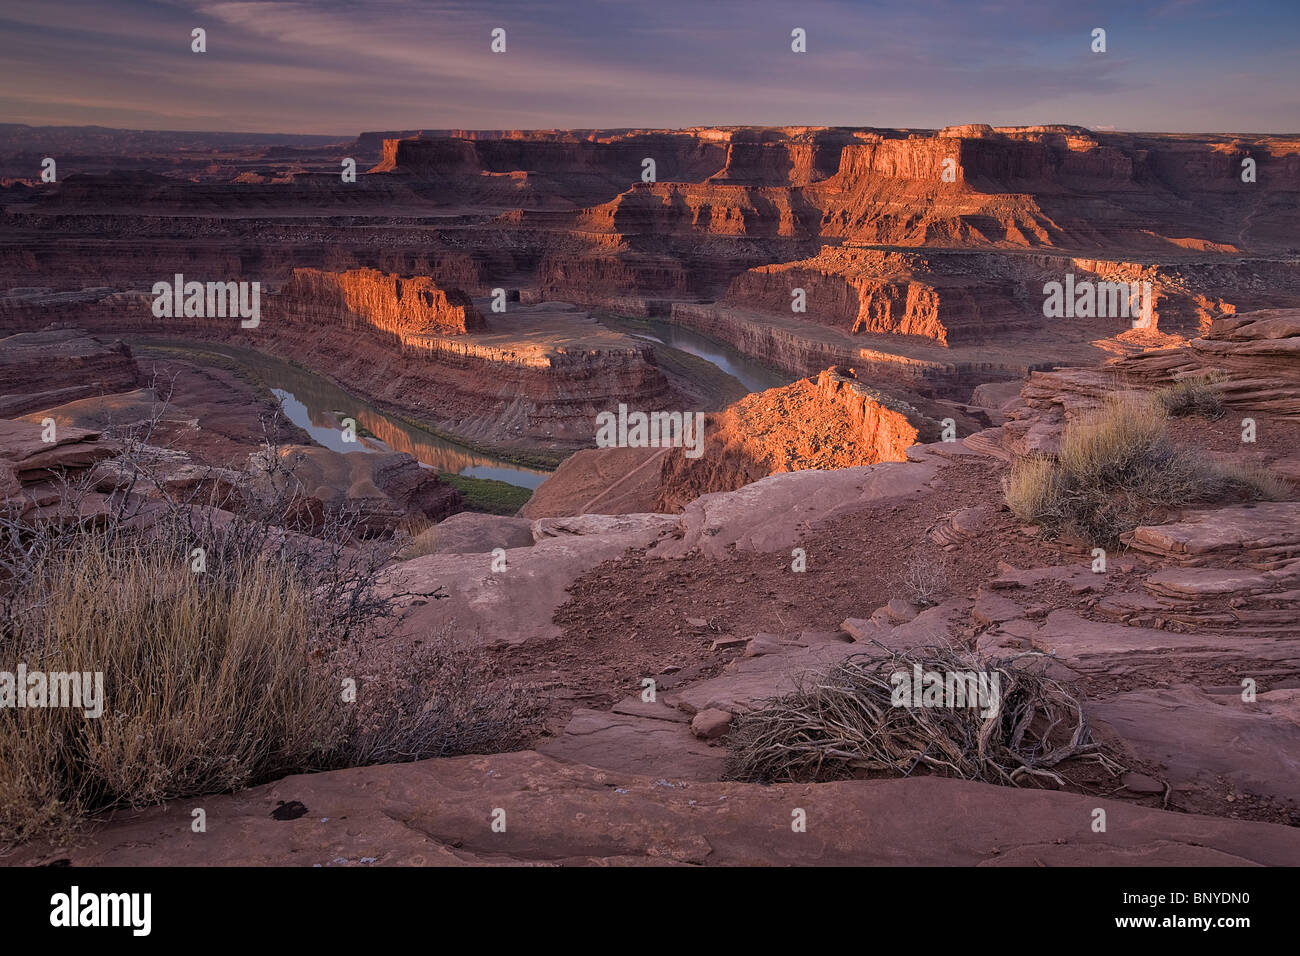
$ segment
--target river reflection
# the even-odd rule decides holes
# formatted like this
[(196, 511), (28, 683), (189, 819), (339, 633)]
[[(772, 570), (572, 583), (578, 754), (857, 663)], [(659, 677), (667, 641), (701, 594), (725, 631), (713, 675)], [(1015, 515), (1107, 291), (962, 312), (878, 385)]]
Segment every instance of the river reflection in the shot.
[(788, 385), (798, 377), (772, 368), (756, 361), (733, 347), (715, 341), (694, 331), (659, 320), (641, 320), (647, 332), (639, 336), (668, 346), (709, 361), (738, 380), (751, 391), (761, 391), (771, 388)]
[[(318, 375), (290, 363), (254, 351), (228, 346), (204, 345), (208, 349), (226, 356), (255, 374), (277, 396), (286, 417), (309, 434), (320, 445), (341, 453), (373, 453), (389, 449), (410, 454), (418, 461), (441, 472), (497, 480), (535, 491), (552, 473), (529, 468), (471, 450), (394, 417)], [(709, 361), (753, 391), (788, 385), (795, 377), (756, 362), (738, 350), (664, 321), (647, 322), (641, 336)], [(359, 424), (357, 442), (343, 442), (342, 418), (351, 417)]]
[[(371, 434), (391, 450), (409, 453), (422, 463), (439, 471), (479, 478), (493, 479), (534, 490), (549, 476), (549, 472), (522, 467), (500, 459), (473, 451), (391, 416), (323, 378), (300, 368), (251, 351), (226, 348), (222, 350), (258, 376), (279, 399), (286, 417), (307, 432), (322, 446), (341, 453), (363, 453), (384, 451), (382, 447), (365, 436)], [(358, 425), (358, 441), (344, 443), (341, 421), (344, 417), (354, 418)]]

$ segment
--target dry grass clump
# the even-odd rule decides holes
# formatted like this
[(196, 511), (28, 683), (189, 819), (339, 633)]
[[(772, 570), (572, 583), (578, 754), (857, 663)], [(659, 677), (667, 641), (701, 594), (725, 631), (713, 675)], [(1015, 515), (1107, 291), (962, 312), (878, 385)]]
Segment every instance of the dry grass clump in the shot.
[(398, 540), (401, 545), (394, 556), (395, 560), (405, 561), (435, 553), (438, 545), (438, 540), (435, 523), (430, 522), (429, 526), (415, 532), (401, 533), (399, 528)]
[(104, 712), (89, 719), (82, 708), (54, 707), (0, 710), (0, 837), (25, 837), (106, 808), (154, 804), (173, 797), (229, 791), (286, 773), (328, 767), (344, 741), (344, 714), (327, 666), (311, 653), (313, 640), (320, 637), (312, 591), (272, 558), (259, 555), (220, 575), (196, 574), (176, 553), (135, 536), (114, 536), (78, 528), (34, 572), (19, 613), (0, 630), (0, 660), (7, 671), (22, 661), (29, 670), (102, 673)]
[(1055, 524), (1064, 519), (1065, 515), (1061, 507), (1063, 497), (1062, 474), (1055, 460), (1049, 457), (1037, 455), (1016, 462), (1009, 477), (1003, 479), (1004, 496), (1010, 510), (1023, 521), (1034, 523)]
[(1221, 373), (1211, 373), (1183, 379), (1171, 386), (1157, 390), (1153, 395), (1169, 415), (1179, 417), (1197, 415), (1213, 421), (1222, 417), (1227, 411), (1218, 390), (1214, 386), (1227, 378)]
[(1111, 398), (1100, 408), (1067, 425), (1057, 458), (1035, 457), (1018, 462), (1003, 483), (1007, 504), (1020, 520), (1041, 525), (1053, 536), (1067, 530), (1101, 546), (1115, 546), (1121, 534), (1159, 516), (1162, 510), (1242, 496), (1258, 499), (1284, 498), (1290, 493), (1285, 483), (1262, 469), (1211, 460), (1196, 450), (1175, 444), (1167, 433), (1168, 416), (1157, 399), (1124, 396)]
[[(507, 680), (479, 650), (455, 646), (447, 635), (437, 635), (420, 650), (383, 664), (368, 664), (376, 640), (398, 617), (401, 597), (379, 581), (395, 543), (358, 541), (354, 514), (326, 514), (311, 537), (284, 530), (292, 499), (287, 495), (247, 501), (241, 514), (135, 492), (149, 479), (135, 478), (89, 518), (74, 518), (88, 488), (66, 488), (64, 511), (54, 520), (26, 523), (15, 509), (0, 513), (0, 672), (76, 672), (102, 675), (102, 715), (87, 716), (88, 707), (0, 707), (0, 845), (40, 838), (62, 838), (90, 814), (239, 789), (294, 773), (470, 752), (487, 753), (516, 747), (527, 738), (539, 704), (536, 694)], [(141, 470), (137, 459), (122, 468), (130, 476)]]
[[(939, 646), (898, 653), (882, 646), (885, 655), (860, 654), (847, 658), (822, 675), (805, 677), (796, 691), (737, 718), (731, 734), (727, 776), (731, 779), (764, 782), (837, 780), (872, 772), (909, 776), (921, 767), (937, 775), (1016, 786), (1047, 780), (1062, 787), (1067, 781), (1052, 769), (1068, 758), (1086, 755), (1114, 771), (1119, 767), (1092, 742), (1080, 700), (1059, 683), (1041, 675), (1025, 660), (1038, 654), (983, 662)], [(1000, 702), (990, 713), (980, 706), (895, 706), (891, 675), (901, 672), (910, 675), (918, 665), (923, 673), (984, 672), (997, 677)]]
[(1067, 473), (1092, 482), (1115, 484), (1143, 471), (1152, 461), (1167, 450), (1167, 417), (1155, 403), (1138, 396), (1119, 395), (1108, 397), (1100, 408), (1086, 414), (1068, 426), (1062, 436), (1059, 458)]
[(1247, 489), (1252, 496), (1261, 500), (1281, 501), (1290, 499), (1295, 492), (1290, 482), (1277, 473), (1257, 463), (1219, 460), (1213, 463), (1213, 467), (1221, 477), (1235, 487)]

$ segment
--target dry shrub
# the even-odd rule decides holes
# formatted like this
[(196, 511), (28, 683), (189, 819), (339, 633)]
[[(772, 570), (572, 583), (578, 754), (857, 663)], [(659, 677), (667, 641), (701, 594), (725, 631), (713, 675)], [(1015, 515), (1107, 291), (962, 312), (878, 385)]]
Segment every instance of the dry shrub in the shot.
[[(245, 501), (240, 515), (137, 492), (140, 487), (162, 488), (136, 460), (117, 463), (131, 483), (88, 519), (73, 518), (88, 488), (65, 488), (67, 507), (58, 519), (31, 525), (14, 509), (0, 515), (0, 670), (102, 673), (104, 713), (89, 719), (82, 707), (0, 708), (0, 844), (45, 837), (60, 838), (93, 813), (248, 787), (292, 773), (451, 754), (509, 749), (524, 739), (536, 695), (509, 682), (478, 652), (439, 641), (390, 665), (368, 681), (358, 673), (361, 654), (396, 620), (401, 596), (378, 584), (394, 543), (357, 541), (353, 514), (327, 514), (313, 538), (285, 531), (282, 520), (292, 502), (284, 496)], [(355, 702), (345, 699), (342, 680), (359, 677)], [(205, 570), (192, 570), (194, 548), (203, 549)]]
[(313, 593), (273, 559), (260, 555), (220, 575), (196, 574), (172, 551), (134, 536), (114, 536), (79, 528), (63, 539), (63, 547), (36, 570), (19, 614), (0, 633), (0, 659), (7, 670), (21, 660), (31, 670), (103, 673), (104, 714), (93, 719), (70, 707), (0, 711), (0, 837), (26, 837), (103, 809), (154, 804), (175, 797), (229, 791), (291, 772), (328, 767), (344, 736), (344, 714), (326, 665), (310, 653), (314, 632)]
[(1123, 396), (1109, 398), (1102, 407), (1069, 424), (1062, 437), (1060, 454), (1054, 459), (1039, 455), (1016, 463), (1003, 485), (1007, 505), (1022, 521), (1042, 525), (1052, 536), (1066, 530), (1102, 547), (1116, 545), (1121, 535), (1149, 520), (1157, 520), (1164, 509), (1223, 500), (1235, 496), (1263, 499), (1286, 498), (1290, 493), (1286, 483), (1262, 469), (1216, 461), (1193, 449), (1176, 445), (1167, 434), (1167, 415), (1158, 400), (1147, 397)]
[(1063, 499), (1060, 483), (1060, 471), (1053, 459), (1043, 456), (1034, 456), (1017, 462), (1013, 468), (1010, 476), (1003, 481), (1003, 488), (1006, 501), (1011, 511), (1023, 521), (1036, 523), (1056, 523), (1064, 518), (1064, 514), (1059, 510)]
[(399, 535), (399, 549), (395, 555), (395, 560), (405, 561), (435, 553), (438, 543), (436, 524), (431, 523), (429, 527), (413, 533)]
[(944, 555), (917, 550), (911, 553), (901, 569), (890, 583), (890, 592), (901, 595), (904, 599), (922, 608), (936, 605), (951, 593), (947, 561)]
[(373, 671), (359, 681), (360, 691), (349, 743), (349, 763), (353, 765), (399, 762), (470, 753), (485, 754), (520, 748), (528, 744), (546, 708), (533, 687), (515, 681), (487, 654), (456, 641), (448, 629), (430, 636), (411, 653), (374, 666), (354, 657), (351, 665), (338, 661), (338, 673), (363, 668)]
[[(933, 774), (1017, 786), (1046, 779), (1061, 787), (1067, 781), (1052, 768), (1075, 756), (1097, 760), (1113, 772), (1119, 767), (1093, 743), (1080, 700), (1064, 686), (1042, 675), (1033, 665), (1037, 653), (983, 662), (948, 648), (933, 647), (898, 653), (882, 646), (883, 655), (855, 654), (820, 675), (805, 676), (796, 691), (737, 718), (729, 739), (728, 778), (762, 782), (802, 782), (838, 779), (876, 772), (909, 776), (921, 767)], [(918, 664), (924, 673), (985, 672), (999, 680), (1000, 705), (985, 717), (982, 707), (894, 706), (890, 676), (897, 672), (911, 673)]]
[(1183, 379), (1171, 386), (1157, 390), (1153, 395), (1169, 415), (1179, 417), (1197, 415), (1213, 421), (1222, 417), (1227, 411), (1216, 385), (1228, 377), (1220, 373), (1210, 373)]
[(1167, 418), (1155, 402), (1131, 395), (1109, 396), (1100, 408), (1085, 414), (1068, 426), (1062, 436), (1059, 460), (1066, 474), (1086, 483), (1118, 485), (1144, 474), (1154, 459), (1167, 453)]
[(1277, 473), (1257, 463), (1249, 462), (1236, 462), (1229, 460), (1217, 460), (1212, 463), (1217, 473), (1234, 487), (1246, 489), (1251, 496), (1261, 500), (1283, 501), (1294, 497), (1295, 491), (1290, 481)]

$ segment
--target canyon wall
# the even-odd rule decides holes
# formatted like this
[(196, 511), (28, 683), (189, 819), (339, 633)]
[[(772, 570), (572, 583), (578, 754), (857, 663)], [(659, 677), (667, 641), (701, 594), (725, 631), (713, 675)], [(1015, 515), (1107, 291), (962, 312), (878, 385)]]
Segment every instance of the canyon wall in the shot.
[[(1036, 326), (1035, 305), (1015, 283), (1004, 277), (955, 276), (935, 267), (924, 256), (827, 247), (817, 256), (807, 260), (762, 266), (742, 273), (731, 282), (722, 302), (778, 315), (797, 314), (814, 323), (832, 327), (850, 334), (879, 333), (920, 336), (942, 345), (984, 340), (1000, 333)], [(802, 289), (804, 312), (794, 313), (793, 291)]]
[(976, 355), (954, 354), (939, 347), (910, 349), (908, 354), (873, 337), (870, 347), (851, 338), (790, 319), (778, 323), (747, 310), (715, 305), (676, 304), (672, 305), (672, 321), (745, 352), (766, 364), (799, 375), (813, 375), (826, 366), (842, 365), (855, 367), (865, 379), (914, 390), (929, 397), (941, 394), (965, 398), (979, 384), (1021, 377), (1036, 368), (1051, 366), (1032, 355), (1003, 352), (982, 352)]
[(631, 132), (585, 138), (560, 134), (550, 137), (483, 139), (442, 137), (385, 140), (381, 161), (370, 172), (408, 178), (422, 184), (422, 193), (452, 202), (481, 201), (513, 197), (526, 205), (555, 205), (557, 199), (566, 204), (590, 205), (608, 201), (641, 180), (644, 159), (653, 159), (659, 180), (699, 181), (723, 169), (727, 148), (686, 133), (665, 131)]
[(107, 393), (128, 391), (144, 383), (129, 348), (120, 341), (97, 338), (76, 330), (47, 330), (22, 333), (0, 338), (0, 418), (12, 418), (33, 411)]
[[(647, 407), (671, 407), (678, 402), (654, 361), (650, 344), (605, 330), (580, 311), (538, 307), (532, 314), (517, 304), (507, 328), (448, 334), (388, 326), (404, 314), (397, 290), (414, 289), (430, 300), (450, 302), (450, 319), (464, 319), (463, 292), (439, 290), (425, 279), (413, 282), (366, 271), (334, 276), (310, 272), (299, 275), (279, 294), (263, 295), (260, 324), (245, 330), (236, 318), (155, 318), (151, 296), (112, 294), (61, 303), (35, 296), (0, 301), (0, 328), (40, 328), (51, 323), (120, 331), (168, 339), (186, 338), (226, 343), (297, 361), (351, 390), (486, 448), (508, 454), (563, 453), (591, 444), (596, 413), (624, 401)], [(352, 312), (346, 289), (370, 312)], [(433, 308), (417, 295), (418, 316)]]
[(317, 314), (335, 322), (339, 316), (393, 334), (405, 345), (425, 335), (444, 334), (454, 335), (486, 330), (487, 323), (468, 295), (458, 289), (442, 290), (427, 277), (406, 278), (369, 269), (332, 273), (309, 269), (297, 269), (276, 300), (278, 307), (287, 314)]
[[(239, 147), (202, 161), (145, 150), (136, 169), (123, 154), (72, 168), (57, 184), (26, 184), (0, 212), (0, 331), (35, 330), (52, 323), (216, 339), (281, 352), (359, 391), (466, 437), (524, 447), (579, 448), (592, 434), (590, 415), (621, 402), (670, 408), (676, 400), (646, 344), (606, 334), (586, 316), (550, 306), (559, 303), (670, 319), (787, 371), (807, 376), (843, 364), (889, 388), (964, 401), (973, 387), (1065, 363), (1085, 364), (1198, 335), (1222, 315), (1300, 305), (1300, 144), (1296, 137), (1127, 134), (1063, 126), (1000, 128), (973, 124), (938, 130), (790, 127), (706, 127), (678, 130), (447, 130), (366, 134), (353, 142)], [(262, 330), (151, 318), (143, 292), (178, 273), (197, 281), (259, 281), (267, 298)], [(1046, 318), (1043, 286), (1066, 276), (1151, 283), (1154, 327), (1144, 339), (1125, 317)], [(341, 180), (339, 156), (380, 158), (372, 173)], [(506, 289), (510, 310), (501, 318), (472, 301), (497, 288)], [(807, 293), (806, 312), (790, 310), (795, 287)], [(1258, 164), (1255, 182), (1240, 178), (1246, 157)], [(643, 160), (655, 160), (656, 182), (642, 182)]]
[(905, 392), (887, 393), (868, 384), (859, 369), (842, 367), (822, 370), (818, 375), (784, 386), (750, 394), (721, 411), (703, 416), (703, 444), (689, 457), (684, 447), (608, 447), (585, 450), (569, 458), (538, 490), (522, 513), (530, 517), (679, 511), (702, 494), (734, 490), (771, 475), (796, 470), (845, 468), (906, 459), (906, 450), (915, 443), (940, 440), (945, 419), (951, 419), (957, 435), (966, 435), (990, 424), (979, 412)]

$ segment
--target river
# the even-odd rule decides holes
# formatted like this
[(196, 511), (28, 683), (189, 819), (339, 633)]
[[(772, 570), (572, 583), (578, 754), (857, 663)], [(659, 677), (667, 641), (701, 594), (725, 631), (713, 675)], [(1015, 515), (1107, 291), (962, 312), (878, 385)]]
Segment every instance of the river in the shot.
[(790, 384), (797, 377), (772, 368), (757, 361), (731, 346), (716, 341), (691, 330), (660, 320), (638, 320), (638, 326), (645, 328), (645, 332), (633, 332), (629, 334), (668, 346), (706, 360), (737, 379), (750, 391), (761, 391)]
[[(322, 446), (341, 453), (376, 453), (388, 450), (405, 452), (436, 471), (485, 479), (493, 479), (532, 490), (537, 488), (552, 473), (525, 467), (464, 447), (396, 417), (355, 396), (326, 379), (296, 365), (247, 349), (204, 344), (201, 348), (227, 356), (259, 378), (279, 398), (284, 415)], [(341, 420), (348, 416), (357, 422), (358, 441), (343, 442)]]
[[(420, 462), (440, 472), (496, 480), (534, 491), (552, 473), (525, 467), (466, 448), (375, 407), (324, 378), (297, 365), (255, 351), (229, 346), (204, 344), (201, 348), (224, 355), (256, 375), (279, 400), (285, 416), (322, 446), (341, 453), (374, 453), (391, 450), (409, 453)], [(731, 347), (666, 322), (653, 320), (640, 323), (641, 331), (630, 334), (689, 353), (712, 363), (754, 392), (788, 384), (794, 377), (767, 367)], [(348, 416), (358, 423), (358, 441), (344, 443), (341, 420)]]

